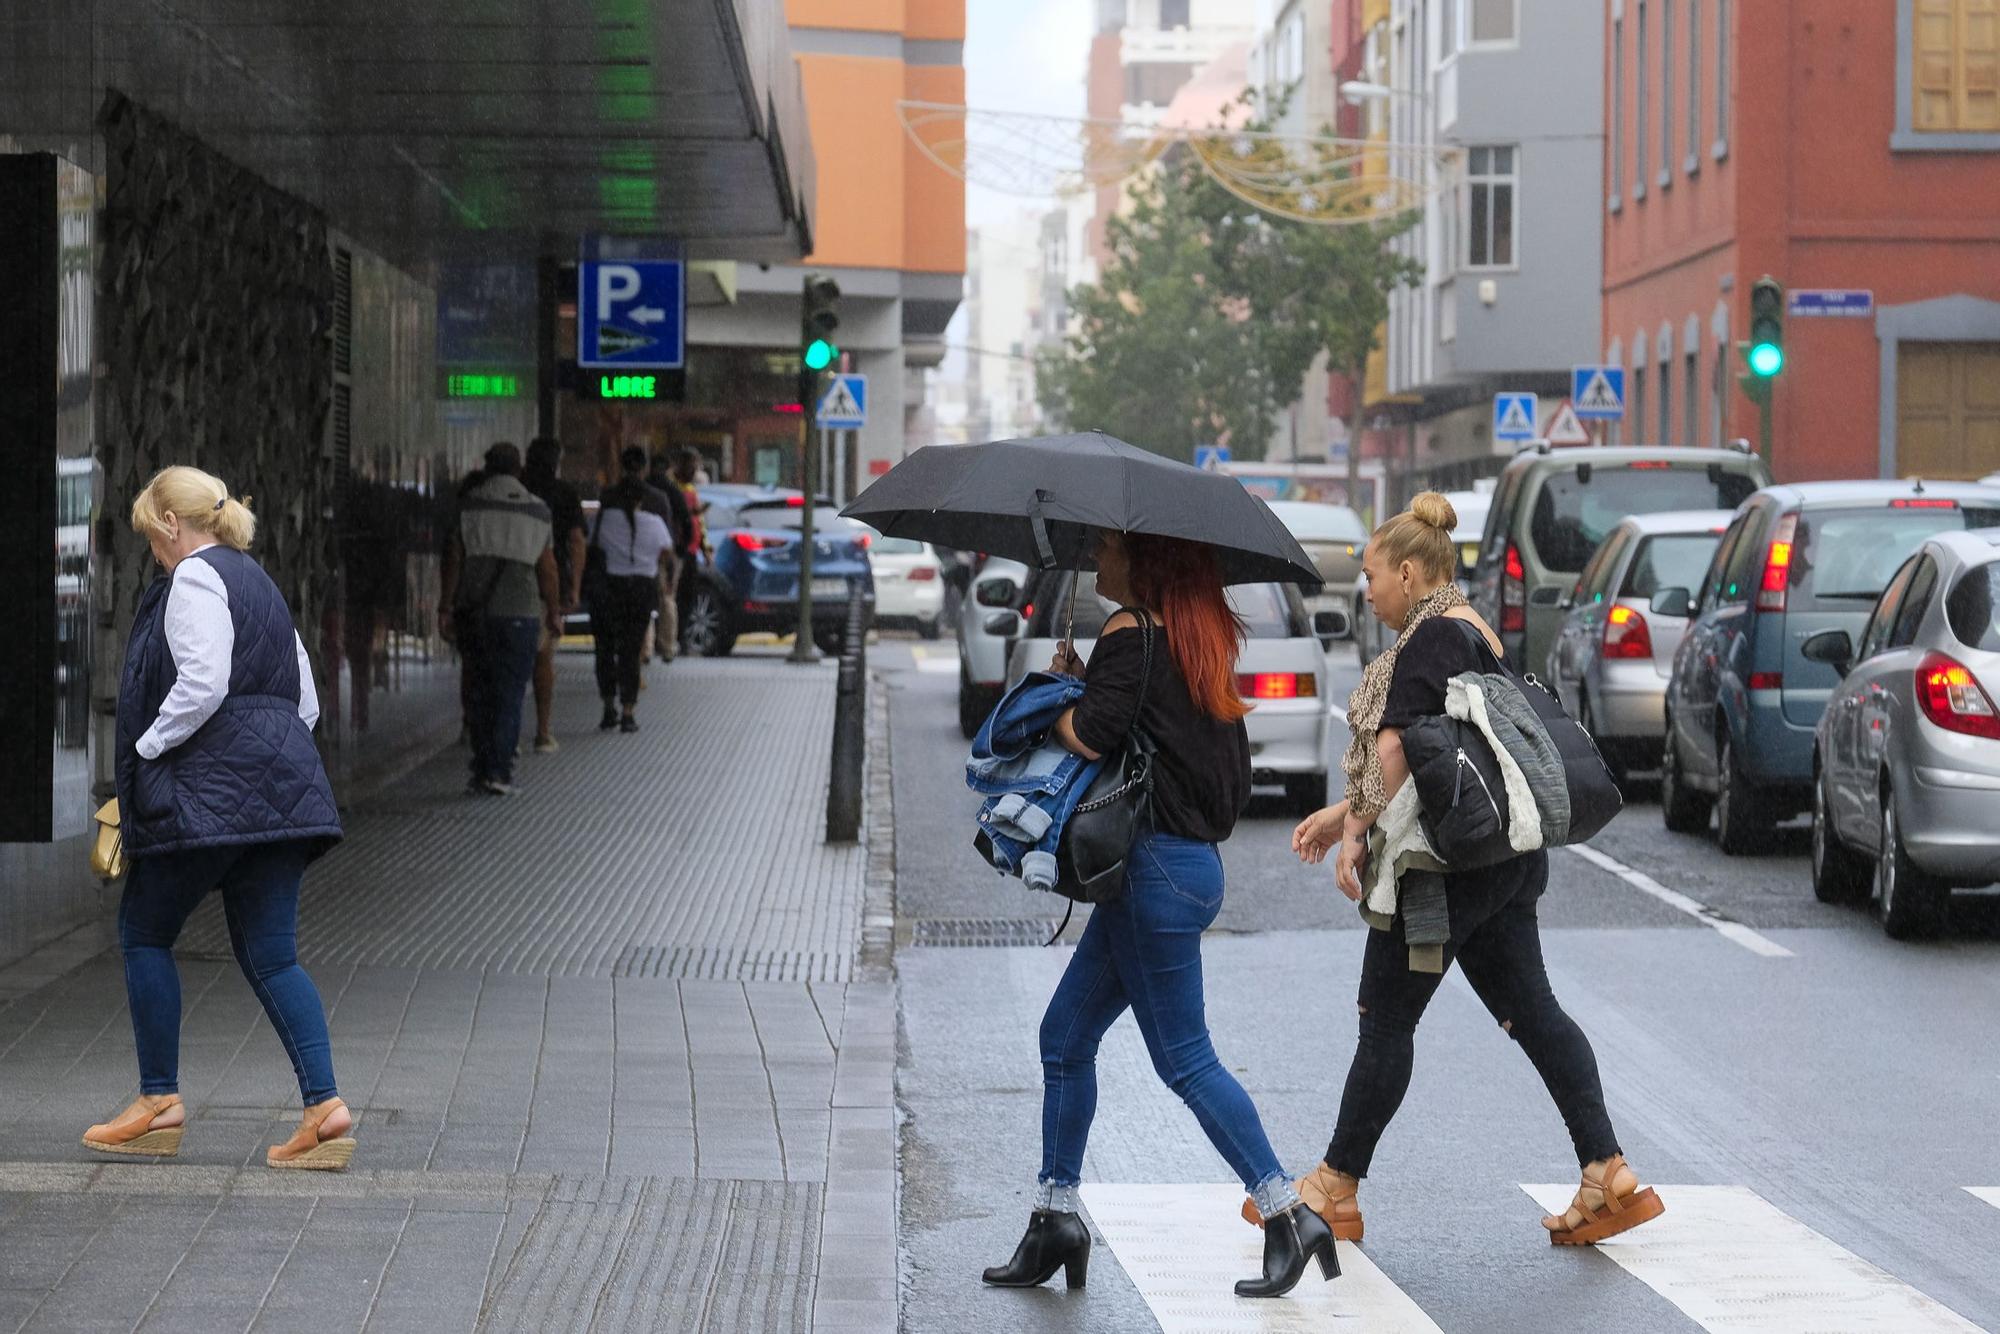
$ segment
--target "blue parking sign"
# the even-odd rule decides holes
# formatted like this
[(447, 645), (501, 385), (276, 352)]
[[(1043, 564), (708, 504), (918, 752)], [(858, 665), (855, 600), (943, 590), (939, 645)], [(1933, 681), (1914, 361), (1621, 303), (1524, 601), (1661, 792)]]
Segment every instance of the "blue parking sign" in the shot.
[(683, 264), (678, 260), (599, 260), (578, 263), (578, 365), (582, 367), (676, 369), (684, 366), (685, 288)]

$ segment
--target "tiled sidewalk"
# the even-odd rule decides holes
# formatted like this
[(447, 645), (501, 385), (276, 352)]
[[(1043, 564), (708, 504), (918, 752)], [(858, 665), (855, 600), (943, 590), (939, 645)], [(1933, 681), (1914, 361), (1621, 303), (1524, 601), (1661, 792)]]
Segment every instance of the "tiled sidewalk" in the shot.
[(575, 660), (564, 661), (558, 754), (522, 758), (513, 799), (462, 798), (463, 751), (447, 752), (349, 815), (349, 840), (308, 873), (300, 948), (330, 1007), (337, 1073), (360, 1122), (356, 1165), (342, 1176), (271, 1173), (261, 1155), (295, 1123), (295, 1087), (281, 1048), (230, 959), (216, 904), (203, 908), (183, 940), (183, 1086), (192, 1118), (180, 1158), (159, 1164), (98, 1159), (75, 1144), (81, 1128), (129, 1099), (135, 1078), (118, 960), (87, 933), (0, 975), (0, 1329), (411, 1329), (893, 1330), (896, 1308), (892, 993), (879, 966), (857, 969), (871, 882), (869, 850), (821, 844), (833, 671), (746, 659), (656, 668), (636, 737), (594, 732), (595, 703)]

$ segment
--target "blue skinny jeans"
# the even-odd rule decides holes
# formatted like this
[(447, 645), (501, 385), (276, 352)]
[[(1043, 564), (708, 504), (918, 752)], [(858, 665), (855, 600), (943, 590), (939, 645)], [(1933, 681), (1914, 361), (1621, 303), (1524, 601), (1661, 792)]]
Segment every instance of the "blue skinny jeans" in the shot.
[(119, 909), (118, 925), (143, 1094), (177, 1094), (182, 1003), (180, 981), (172, 949), (188, 917), (211, 888), (221, 890), (233, 954), (290, 1056), (305, 1107), (337, 1096), (325, 1011), (317, 988), (297, 961), (296, 944), (298, 896), (308, 853), (304, 842), (284, 841), (159, 853), (133, 858)]
[(1250, 1190), (1284, 1175), (1249, 1095), (1216, 1057), (1205, 1020), (1200, 939), (1219, 912), (1225, 894), (1222, 866), (1216, 845), (1154, 831), (1133, 844), (1124, 896), (1094, 909), (1074, 955), (1045, 1012), (1039, 1033), (1044, 1080), (1042, 1183), (1076, 1186), (1097, 1101), (1095, 1059), (1104, 1032), (1130, 1007), (1159, 1077), (1187, 1104), (1222, 1157)]

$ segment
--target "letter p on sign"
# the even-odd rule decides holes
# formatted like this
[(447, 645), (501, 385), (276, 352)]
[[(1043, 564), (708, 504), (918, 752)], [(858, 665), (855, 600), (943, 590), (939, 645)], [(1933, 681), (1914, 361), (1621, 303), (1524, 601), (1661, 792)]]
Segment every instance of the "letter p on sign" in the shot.
[(638, 269), (627, 265), (603, 264), (597, 268), (597, 320), (611, 320), (615, 306), (636, 296), (642, 287)]

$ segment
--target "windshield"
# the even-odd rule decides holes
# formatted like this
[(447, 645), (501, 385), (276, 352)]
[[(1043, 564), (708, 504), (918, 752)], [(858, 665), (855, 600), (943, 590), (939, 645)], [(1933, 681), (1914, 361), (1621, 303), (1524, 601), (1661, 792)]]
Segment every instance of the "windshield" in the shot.
[(1955, 637), (1968, 648), (1989, 652), (2000, 652), (2000, 605), (1996, 605), (1995, 573), (2000, 564), (1989, 563), (1966, 570), (1948, 595), (1945, 606), (1947, 621)]
[(1245, 622), (1246, 634), (1248, 638), (1292, 638), (1302, 633), (1301, 629), (1295, 628), (1290, 604), (1280, 585), (1267, 583), (1230, 586), (1225, 591), (1230, 605)]
[[(1295, 618), (1293, 606), (1283, 586), (1268, 583), (1231, 586), (1224, 591), (1230, 607), (1244, 619), (1247, 638), (1290, 638), (1306, 636), (1308, 629)], [(1118, 606), (1096, 596), (1094, 571), (1075, 574), (1074, 636), (1079, 640), (1094, 639)], [(1036, 607), (1037, 630), (1046, 637), (1062, 637), (1067, 609), (1063, 601), (1068, 581), (1058, 578), (1043, 582), (1036, 597), (1049, 596), (1049, 601)]]
[(1574, 575), (1579, 573), (1606, 536), (1625, 516), (1682, 510), (1733, 510), (1758, 488), (1754, 476), (1718, 468), (1718, 480), (1710, 480), (1709, 466), (1654, 468), (1599, 464), (1589, 468), (1588, 482), (1579, 475), (1583, 468), (1558, 471), (1546, 477), (1533, 509), (1529, 532), (1537, 557), (1550, 571)]
[(1299, 542), (1366, 542), (1367, 532), (1359, 517), (1347, 507), (1293, 502), (1274, 506), (1274, 512)]
[[(749, 528), (796, 529), (802, 526), (804, 507), (765, 502), (744, 506), (737, 516), (742, 525)], [(840, 514), (838, 510), (830, 506), (817, 506), (814, 513), (814, 526), (818, 536), (854, 538), (860, 535)]]
[(1662, 535), (1644, 539), (1627, 573), (1621, 596), (1638, 599), (1650, 599), (1659, 589), (1676, 587), (1692, 590), (1699, 586), (1720, 538), (1720, 534)]
[(1941, 531), (1986, 526), (2000, 520), (2000, 511), (1947, 508), (1899, 508), (1877, 505), (1856, 508), (1808, 510), (1801, 512), (1789, 585), (1788, 611), (1867, 611), (1904, 561), (1931, 535)]
[(870, 527), (861, 529), (870, 535), (872, 549), (876, 554), (891, 555), (914, 555), (921, 554), (923, 550), (923, 543), (911, 539), (885, 536)]

